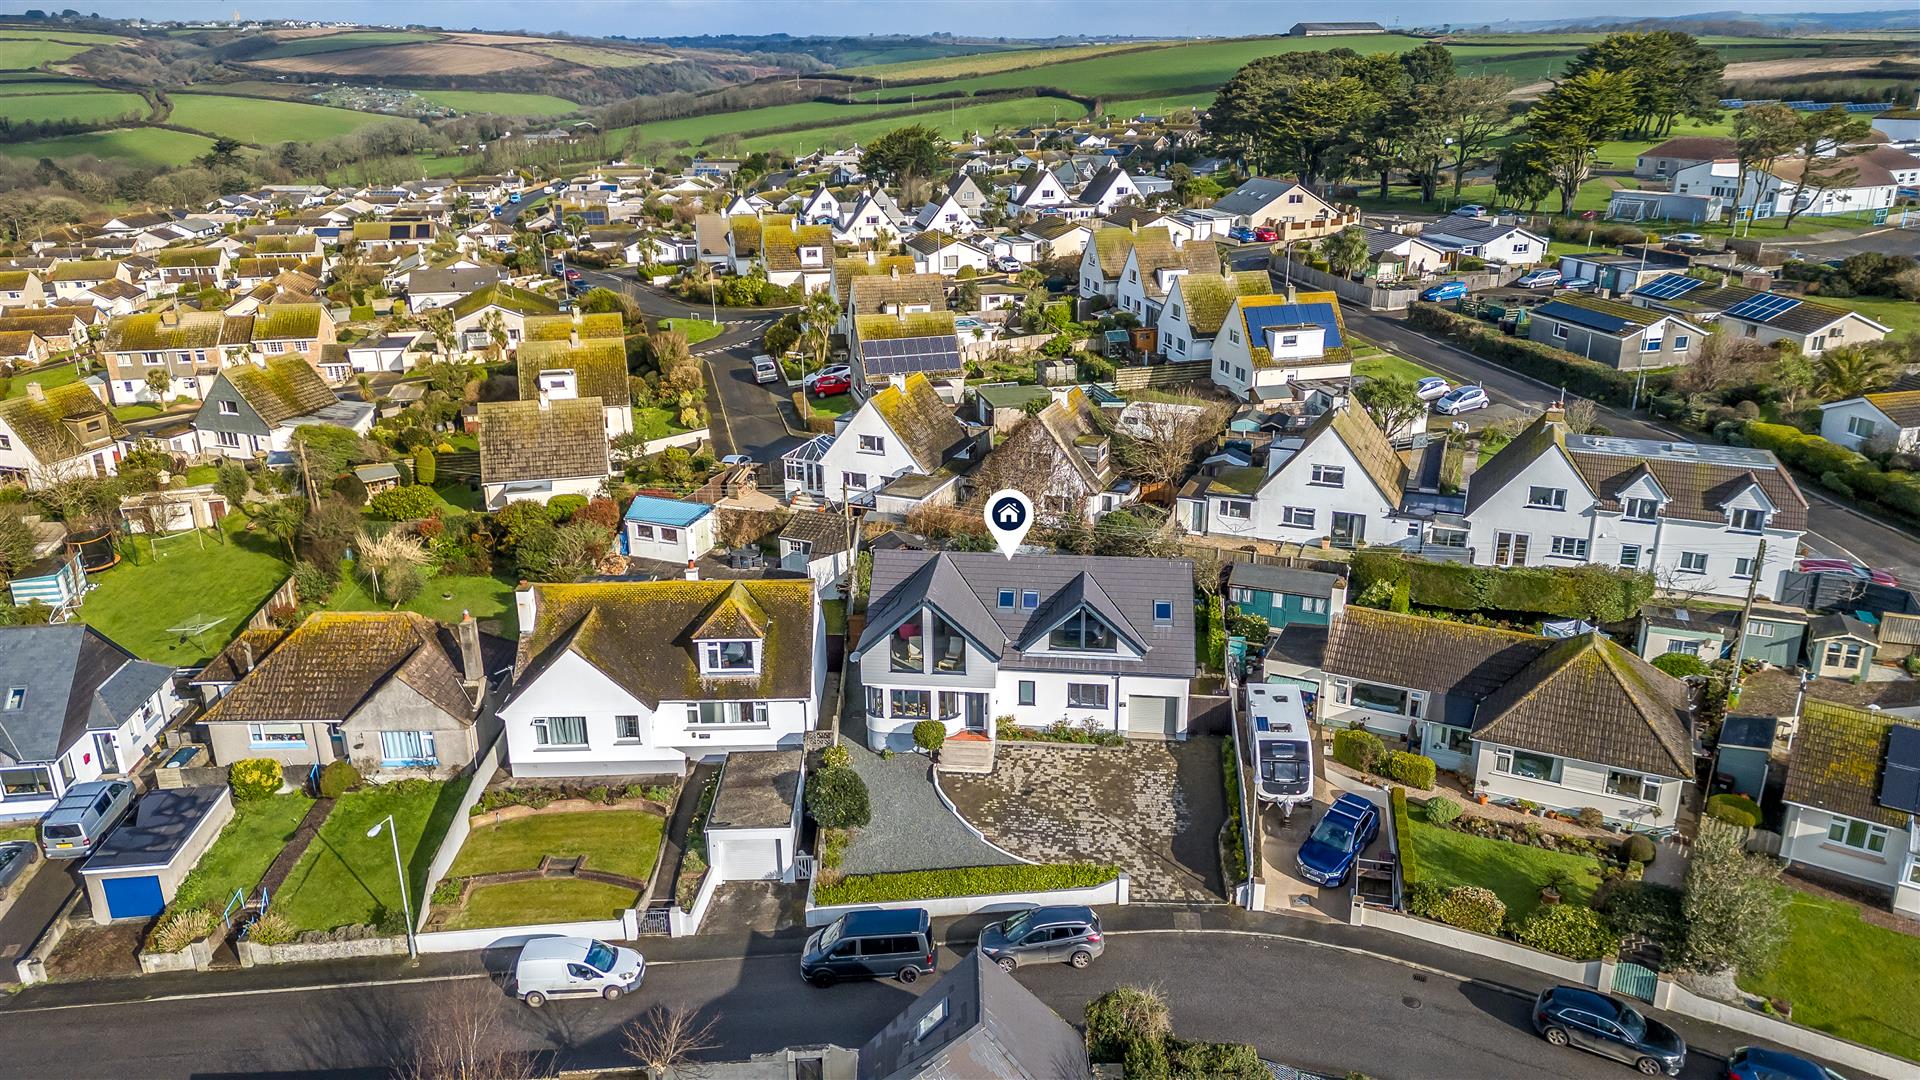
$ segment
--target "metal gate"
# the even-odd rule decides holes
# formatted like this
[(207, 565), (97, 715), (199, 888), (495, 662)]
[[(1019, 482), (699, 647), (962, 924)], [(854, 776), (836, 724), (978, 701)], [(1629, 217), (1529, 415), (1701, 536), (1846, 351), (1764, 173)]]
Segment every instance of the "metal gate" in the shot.
[(815, 870), (815, 856), (805, 853), (796, 853), (793, 861), (795, 877), (799, 880), (808, 880), (813, 878)]
[(1657, 979), (1656, 972), (1639, 964), (1623, 961), (1615, 965), (1612, 982), (1612, 990), (1649, 1003), (1653, 1001)]

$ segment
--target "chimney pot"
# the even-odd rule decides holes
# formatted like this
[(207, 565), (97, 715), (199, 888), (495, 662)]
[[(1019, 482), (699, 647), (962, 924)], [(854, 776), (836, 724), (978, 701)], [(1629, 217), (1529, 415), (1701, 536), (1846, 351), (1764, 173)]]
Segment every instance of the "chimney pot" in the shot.
[(242, 674), (249, 674), (255, 668), (255, 658), (251, 641), (243, 637), (239, 643), (241, 647)]
[(684, 575), (686, 580), (691, 581), (696, 581), (700, 580), (699, 570), (695, 559), (689, 557)]

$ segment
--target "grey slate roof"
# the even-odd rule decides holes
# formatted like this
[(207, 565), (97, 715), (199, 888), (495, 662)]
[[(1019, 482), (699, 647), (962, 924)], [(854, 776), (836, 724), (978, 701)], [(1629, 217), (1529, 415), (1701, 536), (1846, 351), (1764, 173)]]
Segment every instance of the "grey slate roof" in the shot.
[[(1081, 1035), (1033, 994), (976, 949), (860, 1048), (857, 1076), (862, 1080), (934, 1080), (1081, 1080), (1092, 1077)], [(918, 1029), (928, 1015), (942, 1014), (924, 1034)]]
[(1514, 232), (1526, 232), (1517, 226), (1490, 221), (1460, 217), (1449, 217), (1427, 226), (1420, 235), (1431, 243), (1433, 238), (1443, 236), (1475, 245), (1484, 245), (1498, 240)]
[(1336, 584), (1342, 580), (1340, 575), (1289, 567), (1271, 566), (1236, 561), (1229, 570), (1228, 581), (1231, 586), (1271, 592), (1281, 592), (1307, 596), (1329, 596)]
[[(870, 595), (879, 599), (872, 605), (859, 650), (872, 647), (923, 603), (935, 607), (1005, 669), (1075, 671), (1188, 678), (1195, 673), (1193, 626), (1193, 565), (1191, 560), (1023, 554), (1010, 560), (996, 553), (889, 551), (875, 552)], [(1146, 646), (1141, 660), (1024, 652), (1076, 605), (1062, 599), (1075, 597), (1109, 621), (1122, 638)], [(1172, 623), (1155, 626), (1152, 607), (1156, 601), (1172, 603)], [(1017, 603), (1009, 610), (997, 606), (1000, 589), (1015, 589)], [(1017, 594), (1029, 590), (1039, 593), (1039, 602), (1030, 610), (1019, 605)]]
[(1231, 192), (1216, 200), (1212, 208), (1228, 214), (1246, 215), (1263, 209), (1277, 199), (1299, 186), (1295, 181), (1254, 176)]
[(171, 669), (139, 659), (89, 626), (77, 622), (55, 625), (0, 628), (0, 691), (18, 687), (26, 690), (20, 709), (0, 711), (0, 762), (52, 761), (89, 731), (116, 728), (171, 676)]

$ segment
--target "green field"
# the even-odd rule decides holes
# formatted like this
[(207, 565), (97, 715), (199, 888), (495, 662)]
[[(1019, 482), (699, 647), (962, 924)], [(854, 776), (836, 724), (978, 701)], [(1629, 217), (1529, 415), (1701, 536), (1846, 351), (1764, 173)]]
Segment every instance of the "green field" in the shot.
[(637, 67), (664, 62), (660, 55), (615, 50), (582, 45), (552, 44), (529, 46), (528, 51), (576, 64), (595, 67)]
[(419, 96), (440, 105), (463, 112), (535, 116), (555, 116), (577, 111), (581, 106), (563, 98), (544, 94), (524, 93), (440, 90), (419, 91)]
[(0, 97), (0, 115), (14, 122), (63, 120), (98, 121), (128, 117), (144, 120), (149, 111), (146, 101), (140, 95), (129, 93), (114, 93), (82, 92), (38, 94)]
[(859, 69), (863, 72), (881, 71), (893, 66), (925, 62), (945, 58), (968, 57), (1019, 50), (1021, 46), (1013, 45), (1006, 46), (980, 43), (950, 44), (925, 42), (912, 44), (900, 43), (882, 43), (870, 48), (846, 50), (839, 55), (837, 70)]
[(212, 140), (203, 136), (157, 128), (127, 128), (0, 145), (0, 156), (29, 160), (86, 157), (123, 160), (140, 166), (173, 166), (182, 165), (207, 152), (213, 145)]
[(106, 88), (81, 81), (49, 76), (39, 73), (16, 73), (11, 74), (28, 76), (19, 80), (0, 81), (0, 97), (9, 96), (46, 94), (109, 93)]
[(46, 63), (63, 60), (94, 47), (87, 44), (68, 44), (44, 40), (23, 40), (11, 38), (0, 39), (0, 69), (19, 70), (34, 68)]
[(345, 51), (372, 46), (428, 42), (439, 40), (442, 35), (404, 31), (355, 31), (319, 37), (301, 38), (284, 42), (273, 48), (248, 56), (246, 60), (268, 60)]
[[(697, 145), (722, 135), (807, 124), (829, 124), (860, 121), (886, 115), (908, 112), (917, 106), (907, 103), (883, 105), (863, 104), (844, 105), (810, 102), (767, 107), (641, 124), (637, 129), (642, 140)], [(610, 133), (617, 139), (635, 128), (623, 128)]]
[(288, 101), (216, 95), (176, 94), (168, 123), (267, 146), (288, 140), (315, 141), (339, 136), (384, 119), (380, 115)]
[(65, 29), (43, 29), (14, 26), (0, 26), (0, 38), (32, 39), (93, 45), (110, 43), (125, 40), (121, 35)]
[(853, 142), (864, 142), (901, 126), (922, 123), (952, 140), (974, 130), (989, 132), (999, 128), (1015, 128), (1032, 124), (1083, 119), (1085, 111), (1079, 103), (1066, 99), (1046, 97), (1026, 97), (915, 114), (910, 117), (888, 117), (744, 139), (741, 143), (741, 153), (778, 149), (797, 154), (824, 147), (841, 147)]
[(1139, 115), (1165, 115), (1181, 109), (1204, 109), (1211, 106), (1216, 96), (1214, 90), (1181, 94), (1131, 99), (1102, 104), (1109, 115), (1123, 119)]
[(1211, 87), (1222, 84), (1247, 63), (1264, 56), (1290, 52), (1350, 48), (1364, 54), (1407, 51), (1422, 43), (1421, 39), (1391, 34), (1308, 38), (1277, 38), (1187, 43), (1135, 53), (1116, 59), (1100, 57), (1047, 65), (1043, 67), (939, 82), (928, 87), (936, 91), (1013, 89), (1043, 84), (1086, 95), (1139, 97)]
[(908, 78), (922, 80), (952, 78), (1024, 69), (1154, 47), (1151, 42), (1128, 42), (1111, 44), (1075, 46), (1051, 49), (1014, 49), (986, 54), (979, 53), (921, 61), (906, 60), (858, 67), (850, 66), (837, 69), (844, 73), (897, 81)]

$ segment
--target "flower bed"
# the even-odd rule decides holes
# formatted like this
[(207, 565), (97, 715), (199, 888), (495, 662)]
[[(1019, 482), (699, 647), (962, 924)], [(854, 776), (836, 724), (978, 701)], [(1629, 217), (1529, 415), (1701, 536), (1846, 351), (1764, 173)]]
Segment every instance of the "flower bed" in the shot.
[(820, 906), (887, 902), (1089, 888), (1114, 881), (1120, 874), (1118, 866), (1095, 864), (1015, 864), (909, 872), (848, 876), (833, 884), (816, 886), (814, 901)]

